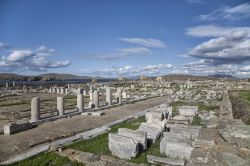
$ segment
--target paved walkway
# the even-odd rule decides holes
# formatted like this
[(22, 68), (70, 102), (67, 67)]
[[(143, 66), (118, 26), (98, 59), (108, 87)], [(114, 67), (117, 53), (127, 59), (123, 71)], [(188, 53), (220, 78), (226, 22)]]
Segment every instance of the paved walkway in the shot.
[(129, 115), (139, 112), (151, 107), (158, 105), (167, 101), (167, 97), (165, 96), (163, 97), (158, 97), (130, 104), (105, 110), (104, 111), (106, 115), (100, 117), (88, 116), (75, 116), (71, 118), (64, 119), (60, 119), (52, 122), (45, 123), (33, 129), (25, 131), (9, 136), (4, 135), (0, 135), (0, 161), (6, 160), (12, 156), (25, 151), (32, 147), (43, 143), (48, 142), (64, 137), (68, 137), (76, 134), (77, 133), (100, 127), (103, 125), (122, 118)]

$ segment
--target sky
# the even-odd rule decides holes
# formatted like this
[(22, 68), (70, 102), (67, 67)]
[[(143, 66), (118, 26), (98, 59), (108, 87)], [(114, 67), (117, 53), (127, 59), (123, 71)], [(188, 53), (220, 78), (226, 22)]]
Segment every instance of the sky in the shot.
[(149, 76), (154, 76), (170, 74), (186, 74), (201, 75), (228, 74), (238, 77), (250, 77), (250, 0), (244, 0), (21, 0), (0, 0), (0, 73), (12, 73), (28, 75), (35, 75), (45, 73), (67, 73), (85, 76), (94, 76), (113, 77), (122, 76), (129, 77), (142, 75)]

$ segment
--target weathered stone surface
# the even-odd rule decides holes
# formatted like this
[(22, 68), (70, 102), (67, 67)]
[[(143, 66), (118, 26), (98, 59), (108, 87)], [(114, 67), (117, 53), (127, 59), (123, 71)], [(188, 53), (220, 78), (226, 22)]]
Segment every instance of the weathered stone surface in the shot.
[(192, 121), (192, 117), (186, 117), (181, 115), (177, 115), (172, 118), (170, 118), (168, 122), (170, 123), (183, 124), (187, 124), (185, 125), (189, 124), (190, 121)]
[(163, 128), (159, 126), (153, 125), (149, 123), (142, 123), (139, 128), (138, 130), (143, 131), (147, 133), (147, 139), (151, 140), (154, 143), (156, 140), (157, 139), (159, 138), (161, 133), (163, 130)]
[(130, 137), (127, 137), (112, 133), (109, 134), (109, 139), (108, 146), (109, 144), (109, 149), (112, 153), (112, 155), (116, 156), (122, 159), (131, 159), (131, 157), (136, 157), (138, 154), (139, 150), (139, 146), (138, 142), (134, 139)]
[(30, 129), (36, 126), (31, 124), (32, 123), (26, 122), (28, 123), (15, 124), (17, 123), (11, 123), (4, 125), (4, 134), (7, 135), (13, 134), (19, 132)]
[(165, 137), (161, 140), (160, 145), (160, 152), (163, 154), (167, 155), (168, 157), (182, 159), (189, 159), (194, 148), (192, 147), (191, 143), (186, 141), (182, 139), (178, 139), (174, 138)]
[(210, 118), (212, 119), (208, 120), (207, 124), (206, 122), (206, 127), (209, 128), (216, 128), (218, 125), (218, 118)]
[(67, 149), (63, 151), (58, 153), (60, 155), (68, 158), (73, 161), (76, 161), (85, 165), (91, 166), (95, 166), (100, 165), (100, 166), (105, 164), (105, 162), (101, 162), (100, 160), (100, 156), (96, 155), (92, 153), (79, 151), (77, 150), (71, 149)]
[(220, 133), (223, 138), (224, 139), (230, 143), (232, 143), (236, 144), (240, 147), (245, 147), (250, 148), (250, 126), (248, 125), (242, 124), (244, 123), (238, 123), (240, 124), (235, 124), (229, 125), (224, 128), (219, 130)]
[(136, 140), (143, 148), (143, 150), (146, 150), (147, 148), (147, 133), (143, 131), (137, 130), (133, 130), (125, 128), (119, 128), (118, 130), (118, 134), (123, 136), (130, 137)]
[(175, 124), (168, 124), (168, 126), (170, 129), (170, 133), (176, 135), (181, 138), (191, 140), (195, 140), (195, 138), (197, 138), (201, 130), (201, 126), (191, 126)]
[(164, 115), (162, 111), (149, 111), (151, 112), (147, 112), (145, 115), (147, 121), (151, 123), (155, 123), (153, 122), (157, 120), (159, 121), (162, 121), (164, 117)]
[(210, 128), (212, 129), (207, 128), (203, 128), (200, 133), (198, 137), (196, 139), (195, 137), (194, 147), (203, 148), (210, 148), (214, 146), (215, 144), (215, 143), (214, 139), (217, 132), (216, 129)]
[(234, 154), (228, 153), (222, 153), (222, 160), (224, 160), (227, 164), (229, 166), (249, 166), (250, 164), (250, 159), (246, 160), (248, 159), (243, 159), (240, 157)]
[(105, 162), (105, 166), (146, 166), (146, 164), (138, 164), (129, 162), (125, 160), (121, 160), (116, 158), (112, 156), (102, 155), (100, 159), (100, 160)]
[(185, 165), (185, 161), (184, 160), (174, 159), (162, 157), (153, 156), (151, 155), (147, 155), (147, 161), (152, 164), (165, 164), (173, 166), (183, 166)]
[(179, 106), (178, 112), (179, 110), (179, 115), (186, 116), (195, 116), (196, 115), (198, 110), (198, 106), (181, 106), (180, 108)]

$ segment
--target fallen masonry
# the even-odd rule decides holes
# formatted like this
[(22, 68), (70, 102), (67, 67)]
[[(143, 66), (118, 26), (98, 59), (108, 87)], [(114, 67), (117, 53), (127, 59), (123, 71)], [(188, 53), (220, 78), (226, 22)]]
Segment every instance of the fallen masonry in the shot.
[(173, 136), (164, 135), (164, 137), (161, 141), (160, 146), (160, 152), (165, 155), (171, 158), (178, 159), (189, 159), (194, 148), (192, 145), (191, 141), (186, 140), (184, 139), (180, 139), (172, 137)]
[(139, 130), (135, 130), (124, 128), (119, 128), (118, 130), (118, 134), (123, 136), (130, 137), (136, 140), (140, 145), (141, 147), (142, 145), (143, 150), (146, 150), (147, 148), (147, 133)]
[(116, 156), (122, 159), (131, 159), (131, 157), (135, 157), (138, 155), (139, 151), (139, 142), (134, 139), (130, 137), (123, 136), (118, 134), (110, 133), (108, 138), (109, 140), (108, 144), (109, 148), (112, 153), (112, 155)]
[(147, 161), (152, 164), (161, 164), (175, 166), (183, 166), (185, 165), (185, 161), (180, 159), (173, 159), (164, 157), (160, 157), (149, 155), (147, 155)]
[(11, 123), (4, 125), (4, 134), (7, 135), (8, 135), (19, 132), (30, 129), (35, 127), (36, 126), (28, 122), (25, 123), (19, 123), (21, 124), (15, 123)]

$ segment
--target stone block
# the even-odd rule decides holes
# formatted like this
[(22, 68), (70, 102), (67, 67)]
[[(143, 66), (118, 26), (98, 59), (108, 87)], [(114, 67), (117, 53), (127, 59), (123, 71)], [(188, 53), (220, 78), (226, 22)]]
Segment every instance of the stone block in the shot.
[(25, 123), (18, 124), (12, 123), (11, 123), (4, 125), (4, 134), (7, 135), (13, 134), (19, 132), (30, 129), (36, 126), (31, 124), (32, 123), (27, 122)]
[(151, 111), (149, 112), (148, 112), (145, 114), (146, 120), (150, 122), (154, 122), (156, 120), (162, 121), (164, 117), (164, 115), (162, 111)]
[(155, 143), (156, 139), (158, 139), (159, 138), (161, 133), (164, 130), (159, 126), (158, 126), (148, 123), (142, 123), (139, 128), (138, 130), (143, 131), (147, 133), (147, 139), (148, 139), (154, 143)]
[(189, 159), (193, 150), (194, 149), (189, 141), (186, 141), (182, 139), (178, 139), (174, 138), (165, 137), (161, 140), (160, 145), (160, 152), (171, 158), (180, 159)]
[(180, 108), (179, 106), (178, 112), (179, 110), (179, 115), (186, 116), (195, 116), (197, 114), (198, 110), (198, 106), (181, 106)]
[(138, 130), (134, 130), (125, 128), (119, 128), (118, 130), (118, 134), (121, 135), (128, 137), (130, 137), (134, 139), (142, 146), (143, 150), (146, 150), (147, 148), (147, 133), (143, 131)]
[(134, 139), (130, 137), (128, 137), (122, 136), (118, 134), (110, 133), (109, 135), (109, 139), (108, 146), (109, 144), (109, 149), (112, 153), (112, 155), (116, 156), (122, 159), (131, 159), (131, 157), (135, 157), (138, 155), (139, 151), (139, 146), (138, 142)]

